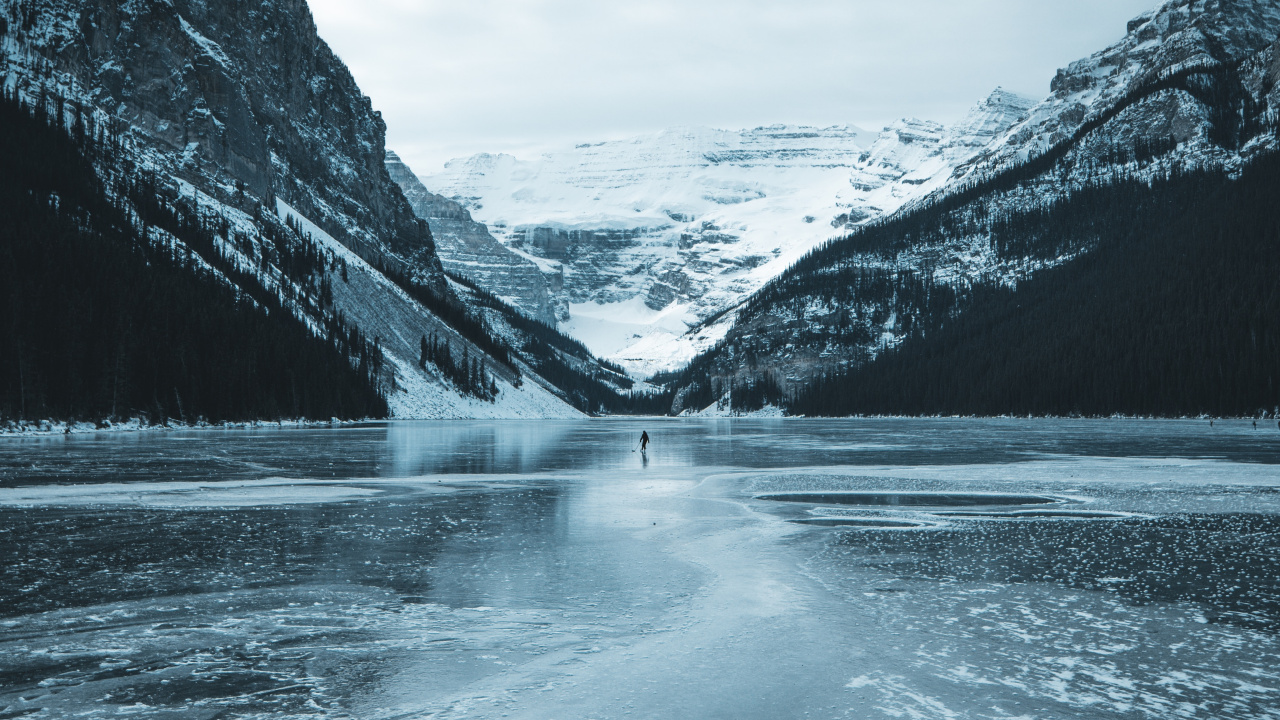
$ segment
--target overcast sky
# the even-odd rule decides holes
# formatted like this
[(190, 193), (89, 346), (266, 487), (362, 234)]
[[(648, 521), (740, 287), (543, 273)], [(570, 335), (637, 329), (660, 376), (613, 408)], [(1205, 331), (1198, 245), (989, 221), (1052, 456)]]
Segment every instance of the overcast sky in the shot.
[(1157, 4), (1154, 0), (395, 0), (309, 0), (322, 36), (346, 63), (389, 125), (388, 147), (399, 152), (420, 175), (438, 171), (446, 160), (479, 152), (511, 152), (524, 157), (552, 147), (626, 137), (684, 124), (736, 129), (779, 123), (820, 125), (855, 124), (874, 131), (902, 116), (952, 121), (997, 86), (1039, 98), (1044, 96), (1056, 69), (1122, 38), (1126, 21)]

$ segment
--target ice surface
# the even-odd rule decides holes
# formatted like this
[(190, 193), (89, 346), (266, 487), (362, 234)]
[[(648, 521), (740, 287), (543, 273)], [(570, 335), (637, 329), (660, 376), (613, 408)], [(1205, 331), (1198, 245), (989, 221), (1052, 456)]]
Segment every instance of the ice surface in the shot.
[[(755, 421), (634, 419), (601, 421), (391, 423), (328, 429), (249, 429), (0, 440), (0, 716), (58, 717), (661, 718), (1269, 718), (1280, 708), (1280, 471), (1280, 434), (1237, 423), (1007, 420)], [(782, 493), (1061, 498), (1055, 505), (958, 507), (769, 502), (759, 496)], [(654, 439), (647, 455), (631, 452), (642, 428)]]
[(948, 507), (1042, 505), (1064, 502), (1058, 498), (1030, 495), (1016, 495), (989, 493), (957, 493), (903, 492), (863, 492), (844, 491), (838, 492), (775, 493), (758, 496), (758, 499), (779, 502), (835, 504), (839, 505), (872, 506)]
[(16, 488), (0, 488), (0, 506), (33, 507), (64, 507), (94, 505), (133, 505), (151, 507), (223, 507), (328, 503), (378, 495), (378, 490), (337, 485), (264, 480), (258, 481), (140, 483), (107, 483), (80, 485), (27, 486)]

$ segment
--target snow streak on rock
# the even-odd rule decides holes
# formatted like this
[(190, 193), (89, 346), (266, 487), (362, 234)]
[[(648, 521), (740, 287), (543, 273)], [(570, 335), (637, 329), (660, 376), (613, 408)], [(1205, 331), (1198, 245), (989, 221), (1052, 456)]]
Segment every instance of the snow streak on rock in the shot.
[(548, 283), (535, 263), (507, 248), (492, 237), (486, 226), (473, 220), (469, 211), (456, 202), (428, 191), (408, 166), (394, 152), (387, 152), (386, 166), (393, 180), (400, 186), (417, 216), (429, 223), (441, 261), (448, 272), (467, 277), (485, 289), (532, 316), (554, 326), (558, 320), (548, 290)]
[[(1125, 37), (1114, 45), (1059, 70), (1051, 84), (1051, 94), (1032, 108), (1026, 118), (1001, 134), (970, 171), (988, 172), (1035, 156), (1070, 138), (1087, 122), (1119, 103), (1128, 95), (1153, 82), (1188, 70), (1221, 67), (1246, 59), (1275, 42), (1280, 31), (1280, 6), (1269, 0), (1164, 0), (1158, 7), (1129, 22)], [(1151, 108), (1133, 130), (1142, 136), (1172, 136), (1180, 143), (1203, 146), (1204, 116), (1185, 93), (1159, 101), (1160, 108)]]

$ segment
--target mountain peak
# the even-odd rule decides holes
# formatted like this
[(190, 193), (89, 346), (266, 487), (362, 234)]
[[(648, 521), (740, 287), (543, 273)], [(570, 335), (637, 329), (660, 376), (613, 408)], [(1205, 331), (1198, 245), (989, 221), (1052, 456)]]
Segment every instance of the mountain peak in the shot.
[(984, 107), (993, 108), (1007, 108), (1016, 109), (1024, 112), (1029, 110), (1037, 103), (1036, 99), (1015, 93), (998, 86), (985, 98), (976, 105), (975, 109)]
[[(1128, 22), (1126, 36), (1111, 46), (1060, 69), (1050, 83), (1050, 95), (1024, 112), (1025, 117), (1011, 126), (967, 172), (991, 173), (1040, 154), (1070, 139), (1090, 119), (1098, 116), (1154, 81), (1197, 68), (1215, 67), (1243, 60), (1271, 46), (1280, 34), (1280, 4), (1270, 0), (1167, 0), (1154, 9)], [(1163, 112), (1169, 121), (1158, 126), (1162, 138), (1172, 134), (1181, 142), (1194, 137), (1206, 121), (1190, 99), (1175, 97)]]

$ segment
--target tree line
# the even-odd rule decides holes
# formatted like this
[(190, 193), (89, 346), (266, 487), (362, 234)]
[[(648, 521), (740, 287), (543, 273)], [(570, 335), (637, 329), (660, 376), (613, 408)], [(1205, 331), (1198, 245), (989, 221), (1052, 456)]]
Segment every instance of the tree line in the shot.
[(1280, 409), (1280, 187), (1280, 155), (1272, 153), (1248, 166), (1237, 181), (1217, 172), (1195, 172), (1152, 183), (1130, 182), (1085, 192), (1013, 222), (1030, 238), (1035, 228), (1053, 237), (1089, 236), (1097, 248), (1057, 268), (1042, 272), (1013, 289), (995, 285), (978, 287), (965, 312), (950, 321), (916, 331), (899, 346), (861, 366), (818, 379), (789, 404), (792, 413), (808, 415), (895, 414), (922, 415), (1057, 415), (1254, 416)]
[(448, 339), (442, 340), (433, 332), (430, 337), (422, 336), (420, 343), (419, 367), (425, 370), (428, 364), (433, 365), (464, 394), (493, 403), (498, 396), (499, 392), (496, 382), (488, 372), (486, 359), (471, 357), (469, 348), (464, 345), (461, 359), (455, 359)]
[[(152, 422), (386, 417), (389, 409), (376, 381), (382, 359), (377, 345), (333, 315), (325, 337), (317, 337), (284, 306), (289, 300), (266, 290), (251, 274), (228, 260), (214, 240), (221, 227), (159, 192), (153, 179), (131, 174), (117, 134), (57, 96), (29, 104), (12, 92), (0, 94), (0, 153), (6, 169), (0, 176), (0, 419), (98, 420), (142, 417)], [(228, 286), (220, 272), (240, 287)]]

